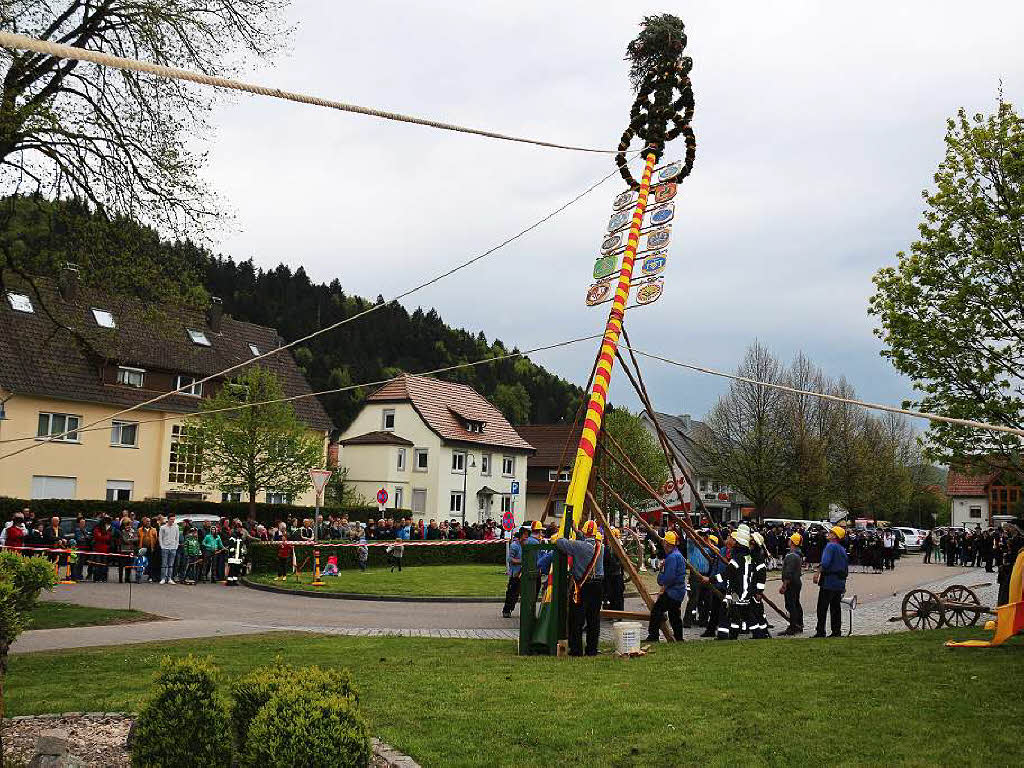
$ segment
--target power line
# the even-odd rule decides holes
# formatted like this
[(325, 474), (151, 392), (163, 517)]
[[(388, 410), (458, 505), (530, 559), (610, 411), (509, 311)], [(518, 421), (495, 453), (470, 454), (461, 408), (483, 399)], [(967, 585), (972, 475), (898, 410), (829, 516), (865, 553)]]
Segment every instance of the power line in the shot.
[(594, 153), (615, 154), (618, 149), (601, 149), (570, 145), (514, 136), (482, 129), (466, 127), (440, 121), (357, 105), (206, 74), (46, 41), (15, 33), (0, 32), (0, 46), (16, 50), (28, 50), (62, 59), (88, 62), (109, 67), (157, 75), (167, 78), (276, 98), (389, 120), (421, 125), (438, 129), (470, 134), (501, 140), (567, 150)]
[[(138, 426), (218, 413), (237, 411), (259, 406), (283, 403), (314, 397), (351, 391), (361, 388), (381, 386), (399, 379), (400, 375), (385, 379), (281, 398), (241, 404), (234, 406), (184, 414), (178, 413), (159, 418), (134, 423)], [(567, 346), (577, 343), (601, 338), (603, 334), (593, 334), (507, 354), (494, 356), (476, 361), (447, 366), (409, 375), (424, 376), (434, 376), (442, 373), (474, 367)], [(37, 440), (44, 443), (57, 441), (57, 436), (43, 437), (33, 435), (0, 440), (0, 444)], [(75, 434), (109, 429), (105, 426), (89, 426), (72, 431)], [(14, 453), (0, 456), (0, 460), (6, 458)]]
[(983, 430), (1002, 432), (1024, 437), (1024, 430), (1006, 426), (944, 416), (935, 413), (914, 411), (893, 406), (869, 402), (825, 393), (806, 390), (775, 383), (765, 382), (735, 374), (730, 374), (703, 366), (683, 362), (640, 350), (621, 343), (620, 347), (630, 350), (636, 354), (671, 365), (701, 373), (774, 389), (794, 394), (805, 395), (840, 403), (853, 405), (871, 410), (877, 410), (935, 422), (939, 422)]
[[(162, 393), (155, 397), (92, 422), (77, 430), (69, 430), (43, 441), (22, 448), (0, 457), (0, 461), (33, 449), (44, 443), (55, 441), (75, 432), (82, 431), (161, 401), (188, 388), (200, 385), (271, 356), (335, 329), (378, 310), (391, 303), (401, 300), (462, 270), (483, 259), (542, 225), (575, 203), (619, 173), (616, 169), (540, 219), (498, 244), (442, 273), (419, 284), (397, 295), (385, 302), (378, 303), (361, 312), (293, 341), (217, 372), (188, 385)], [(642, 150), (635, 153), (630, 160), (635, 159)]]

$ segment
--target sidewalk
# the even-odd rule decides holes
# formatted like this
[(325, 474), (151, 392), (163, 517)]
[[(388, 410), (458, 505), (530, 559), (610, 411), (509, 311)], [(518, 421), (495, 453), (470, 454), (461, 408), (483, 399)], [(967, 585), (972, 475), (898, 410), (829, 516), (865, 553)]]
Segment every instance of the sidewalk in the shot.
[(12, 654), (72, 648), (121, 645), (126, 644), (248, 634), (277, 631), (279, 627), (251, 625), (237, 622), (228, 622), (209, 620), (170, 620), (103, 626), (66, 628), (26, 631), (16, 640), (11, 649)]

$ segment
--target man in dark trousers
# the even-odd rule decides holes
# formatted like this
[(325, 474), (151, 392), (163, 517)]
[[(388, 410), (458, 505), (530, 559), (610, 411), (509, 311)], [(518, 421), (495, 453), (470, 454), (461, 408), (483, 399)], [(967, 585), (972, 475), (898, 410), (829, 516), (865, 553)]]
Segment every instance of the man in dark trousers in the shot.
[(815, 637), (822, 638), (826, 636), (825, 631), (826, 618), (830, 613), (831, 623), (831, 637), (840, 637), (842, 620), (841, 615), (841, 599), (845, 590), (848, 571), (848, 561), (846, 551), (839, 542), (845, 535), (845, 529), (835, 525), (829, 532), (828, 539), (818, 570), (814, 577), (814, 583), (819, 584), (819, 593), (817, 603), (817, 625)]
[[(624, 576), (623, 567), (612, 546), (606, 545), (604, 549), (604, 590), (605, 602), (609, 610), (624, 611)], [(608, 535), (620, 540), (621, 534), (618, 528), (613, 527), (608, 530)]]
[(509, 618), (519, 598), (520, 593), (523, 551), (522, 546), (528, 532), (524, 526), (517, 531), (509, 546), (507, 565), (508, 580), (505, 599), (502, 614), (504, 618)]
[(662, 589), (652, 608), (646, 642), (658, 642), (660, 628), (667, 612), (675, 641), (683, 641), (683, 628), (681, 614), (681, 604), (686, 594), (686, 563), (678, 549), (678, 534), (670, 530), (664, 537), (665, 556), (657, 580)]
[(779, 634), (783, 635), (790, 635), (803, 634), (803, 612), (801, 602), (801, 586), (802, 562), (803, 558), (800, 546), (803, 537), (798, 533), (794, 533), (789, 538), (788, 542), (789, 550), (783, 561), (782, 568), (780, 593), (784, 595), (786, 611), (789, 615), (789, 626)]
[(586, 625), (586, 656), (597, 656), (600, 631), (600, 613), (604, 579), (603, 547), (597, 536), (597, 527), (595, 521), (586, 521), (581, 534), (583, 538), (573, 540), (562, 537), (555, 540), (555, 548), (572, 558), (570, 581), (570, 601), (568, 621), (569, 656), (583, 656), (583, 630)]

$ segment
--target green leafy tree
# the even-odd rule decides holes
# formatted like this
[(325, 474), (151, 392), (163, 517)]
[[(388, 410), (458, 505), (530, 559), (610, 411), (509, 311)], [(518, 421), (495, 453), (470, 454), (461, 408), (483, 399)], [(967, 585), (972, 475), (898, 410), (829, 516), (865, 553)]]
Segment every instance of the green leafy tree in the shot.
[[(617, 407), (607, 411), (604, 418), (603, 427), (626, 453), (639, 472), (653, 488), (657, 488), (668, 480), (668, 469), (663, 451), (653, 436), (649, 433), (641, 419), (626, 408)], [(613, 462), (605, 461), (601, 474), (613, 489), (634, 509), (643, 507), (651, 495)], [(623, 519), (628, 512), (610, 496), (604, 500), (607, 508), (603, 510), (610, 519)], [(599, 492), (596, 497), (602, 498)]]
[(521, 383), (508, 384), (500, 383), (496, 388), (493, 397), (493, 403), (512, 424), (519, 424), (528, 423), (531, 410), (531, 402), (529, 394)]
[(282, 388), (275, 374), (259, 366), (253, 366), (225, 386), (213, 397), (203, 401), (200, 412), (194, 419), (195, 430), (190, 438), (201, 450), (202, 484), (216, 487), (223, 491), (243, 492), (247, 496), (251, 515), (255, 514), (256, 495), (262, 489), (294, 496), (306, 491), (312, 486), (307, 472), (310, 467), (322, 467), (324, 463), (324, 440), (298, 419), (291, 404), (278, 402), (219, 412), (219, 410), (245, 404), (278, 400), (283, 397)]
[[(12, 551), (2, 551), (0, 555), (0, 720), (5, 714), (4, 692), (4, 679), (7, 669), (9, 650), (14, 641), (30, 622), (30, 614), (43, 590), (51, 590), (56, 581), (53, 565), (43, 557), (25, 557)], [(0, 738), (0, 755), (3, 754), (2, 738)]]
[[(935, 190), (924, 193), (926, 206), (918, 240), (912, 244), (909, 253), (898, 253), (898, 265), (881, 269), (874, 277), (875, 291), (868, 311), (879, 318), (881, 327), (875, 331), (886, 345), (883, 353), (900, 372), (911, 378), (920, 396), (905, 404), (952, 417), (982, 421), (1024, 429), (1024, 230), (1024, 122), (1011, 105), (1000, 100), (996, 114), (968, 116), (962, 108), (947, 124), (945, 156), (935, 173)], [(937, 423), (926, 434), (926, 455), (933, 460), (952, 464), (967, 457), (1023, 471), (1020, 437)]]

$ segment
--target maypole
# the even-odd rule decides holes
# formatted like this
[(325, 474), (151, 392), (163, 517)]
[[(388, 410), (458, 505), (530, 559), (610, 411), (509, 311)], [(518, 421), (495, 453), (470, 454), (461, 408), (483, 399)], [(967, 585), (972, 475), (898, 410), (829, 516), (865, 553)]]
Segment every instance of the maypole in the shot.
[[(633, 274), (656, 164), (664, 153), (665, 143), (683, 134), (686, 142), (685, 162), (664, 168), (659, 176), (658, 203), (675, 197), (675, 186), (691, 172), (695, 153), (695, 139), (690, 125), (694, 102), (689, 76), (693, 60), (682, 55), (686, 42), (683, 22), (675, 16), (665, 15), (644, 18), (641, 34), (628, 45), (626, 57), (631, 63), (630, 79), (638, 95), (631, 109), (631, 121), (621, 138), (616, 159), (624, 179), (637, 196), (621, 262), (621, 267), (598, 356), (583, 427), (568, 491), (561, 535), (572, 536), (572, 529), (580, 524), (608, 393), (613, 365), (632, 287), (636, 287)], [(638, 183), (629, 171), (625, 156), (634, 135), (644, 142), (645, 166)], [(660, 296), (662, 288), (661, 277), (644, 283), (637, 292), (638, 304), (650, 303)], [(656, 274), (664, 269), (665, 259), (662, 251), (644, 261), (645, 273)], [(646, 233), (645, 242), (648, 247), (668, 244), (668, 231), (663, 229), (660, 236), (655, 232)], [(598, 304), (609, 286), (605, 283), (596, 283), (588, 294), (588, 304)], [(595, 279), (614, 252), (613, 244), (595, 264)], [(671, 221), (673, 211), (666, 208), (659, 221), (651, 218), (651, 226)], [(611, 232), (618, 221), (615, 213), (608, 227)], [(629, 200), (630, 191), (616, 199)]]

